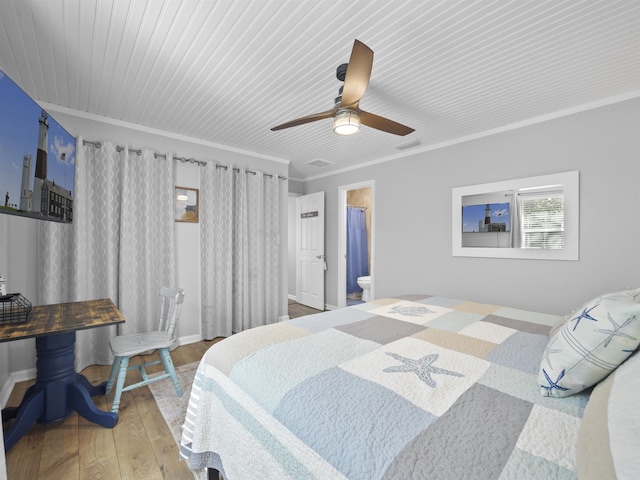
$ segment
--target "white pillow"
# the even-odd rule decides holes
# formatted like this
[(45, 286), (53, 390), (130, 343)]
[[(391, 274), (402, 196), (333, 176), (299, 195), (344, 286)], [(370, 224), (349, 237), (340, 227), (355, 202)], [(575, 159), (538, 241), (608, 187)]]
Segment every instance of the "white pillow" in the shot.
[(635, 350), (640, 342), (640, 289), (607, 294), (588, 302), (568, 316), (568, 320), (551, 336), (542, 358), (538, 378), (542, 396), (563, 397), (572, 395), (592, 386), (607, 376)]
[(601, 480), (605, 479), (636, 480), (640, 471), (640, 410), (637, 405), (640, 394), (640, 354), (636, 353), (629, 358), (612, 374), (596, 386), (591, 395), (583, 416), (578, 436), (576, 455), (578, 477), (582, 480)]

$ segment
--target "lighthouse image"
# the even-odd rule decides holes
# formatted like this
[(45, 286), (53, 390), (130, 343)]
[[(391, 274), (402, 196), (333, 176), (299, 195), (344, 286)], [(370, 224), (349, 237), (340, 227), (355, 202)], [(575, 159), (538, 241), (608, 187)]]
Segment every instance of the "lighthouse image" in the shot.
[(32, 198), (32, 211), (35, 213), (47, 214), (47, 209), (43, 207), (43, 197), (42, 195), (43, 187), (47, 178), (47, 159), (48, 132), (49, 128), (48, 117), (43, 109), (39, 121), (38, 147), (37, 149), (35, 175)]
[(0, 205), (0, 214), (7, 214), (65, 223), (71, 223), (73, 218), (76, 139), (37, 103), (4, 74), (0, 71), (0, 132), (0, 193), (4, 198), (3, 205)]
[[(33, 190), (29, 190), (31, 175), (32, 159), (30, 154), (25, 154), (23, 161), (23, 168), (20, 201), (20, 209), (33, 214), (68, 222), (72, 221), (73, 213), (73, 203), (72, 192), (53, 180), (48, 179), (48, 145), (49, 121), (47, 113), (42, 109), (40, 119), (35, 169), (33, 180)], [(66, 165), (66, 152), (60, 152), (60, 161)], [(66, 168), (64, 177), (66, 183)], [(54, 164), (56, 159), (54, 154)]]
[(32, 158), (30, 153), (26, 153), (23, 158), (23, 169), (21, 186), (20, 197), (20, 209), (29, 213), (32, 209), (32, 192), (30, 188), (31, 170)]
[(486, 204), (485, 211), (485, 215), (484, 224), (486, 225), (490, 225), (491, 223), (491, 208), (490, 204)]

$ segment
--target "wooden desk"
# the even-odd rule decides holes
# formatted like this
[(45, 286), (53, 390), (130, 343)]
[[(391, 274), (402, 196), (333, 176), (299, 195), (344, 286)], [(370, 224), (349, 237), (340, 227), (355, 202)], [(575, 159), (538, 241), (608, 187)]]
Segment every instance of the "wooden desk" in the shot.
[(105, 393), (106, 382), (94, 387), (84, 376), (75, 372), (75, 332), (79, 330), (123, 323), (125, 319), (110, 299), (85, 301), (33, 307), (27, 322), (19, 324), (10, 324), (0, 325), (0, 342), (36, 337), (36, 383), (27, 390), (20, 406), (7, 408), (2, 411), (2, 420), (16, 419), (4, 436), (5, 451), (9, 450), (36, 422), (46, 424), (62, 420), (75, 411), (88, 420), (105, 427), (113, 428), (119, 419), (116, 413), (100, 411), (94, 404), (90, 397)]

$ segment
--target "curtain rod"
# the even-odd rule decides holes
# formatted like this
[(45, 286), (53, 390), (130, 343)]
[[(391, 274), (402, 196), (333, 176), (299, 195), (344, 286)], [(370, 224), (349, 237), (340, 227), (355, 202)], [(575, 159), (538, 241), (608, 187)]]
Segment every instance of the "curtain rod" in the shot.
[(356, 208), (358, 208), (366, 210), (369, 208), (366, 206), (361, 206), (351, 205), (347, 205), (347, 207)]
[[(173, 157), (174, 160), (184, 163), (193, 163), (202, 166), (207, 166), (207, 162), (192, 158), (178, 157)], [(83, 145), (90, 144), (97, 148), (101, 148), (102, 144), (100, 141), (92, 141), (83, 139)], [(128, 148), (127, 150), (138, 155), (142, 154), (142, 149), (134, 149)], [(222, 168), (227, 170), (229, 166), (216, 163), (216, 168)], [(162, 154), (154, 153), (154, 158), (162, 157), (166, 158), (166, 155)], [(245, 169), (246, 173), (256, 175), (257, 172)], [(116, 146), (116, 150), (119, 152), (123, 151), (124, 147), (120, 146)], [(274, 176), (273, 174), (264, 173), (263, 176), (271, 178)], [(278, 178), (282, 180), (287, 180), (287, 177), (285, 177), (278, 175)], [(239, 168), (234, 167), (232, 171), (240, 172)]]
[[(226, 165), (224, 165), (216, 163), (216, 168), (221, 168), (227, 170), (229, 167)], [(258, 173), (257, 172), (249, 170), (245, 170), (245, 173), (250, 174), (256, 175)], [(263, 176), (271, 178), (274, 176), (273, 174), (263, 173)], [(282, 180), (287, 180), (287, 177), (282, 176), (278, 175), (278, 178)], [(240, 169), (236, 167), (233, 167), (233, 171), (236, 172), (240, 172)]]

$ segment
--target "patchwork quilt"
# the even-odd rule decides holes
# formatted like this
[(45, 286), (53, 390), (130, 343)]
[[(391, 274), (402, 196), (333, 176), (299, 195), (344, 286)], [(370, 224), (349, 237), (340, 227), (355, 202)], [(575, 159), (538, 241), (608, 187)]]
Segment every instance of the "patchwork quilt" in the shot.
[(192, 469), (208, 467), (219, 469), (226, 480), (244, 480), (258, 478), (291, 479), (489, 479), (512, 480), (551, 478), (577, 479), (575, 457), (578, 429), (590, 392), (563, 398), (541, 397), (537, 375), (551, 329), (562, 317), (448, 298), (413, 295), (380, 300), (244, 331), (213, 345), (203, 357), (196, 374), (183, 431), (181, 453)]

